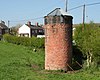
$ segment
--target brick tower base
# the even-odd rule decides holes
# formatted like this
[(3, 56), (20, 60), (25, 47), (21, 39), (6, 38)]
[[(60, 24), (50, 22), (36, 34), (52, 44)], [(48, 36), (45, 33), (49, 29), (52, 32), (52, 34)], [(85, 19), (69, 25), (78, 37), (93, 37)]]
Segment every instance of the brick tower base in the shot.
[(49, 24), (45, 25), (45, 37), (46, 35), (45, 40), (45, 69), (48, 70), (63, 70), (67, 71), (69, 69), (68, 66), (69, 65), (71, 65), (72, 49), (72, 36), (71, 38), (72, 34), (72, 25), (68, 24), (58, 23), (60, 24)]

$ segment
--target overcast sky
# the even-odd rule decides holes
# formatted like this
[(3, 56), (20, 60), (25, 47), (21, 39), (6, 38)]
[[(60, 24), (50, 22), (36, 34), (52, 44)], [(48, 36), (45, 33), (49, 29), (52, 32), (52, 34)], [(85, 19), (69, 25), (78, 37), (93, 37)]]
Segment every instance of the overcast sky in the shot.
[[(54, 10), (54, 9), (59, 7), (60, 8), (65, 9), (65, 0), (0, 0), (0, 20), (2, 20), (6, 21), (6, 24), (9, 19), (11, 27), (13, 25), (15, 25), (19, 23), (23, 24), (27, 22), (28, 21), (32, 21), (33, 25), (36, 22), (38, 22), (42, 24), (43, 24), (43, 18), (37, 19), (34, 18), (36, 18), (43, 17), (51, 11)], [(92, 20), (92, 21), (96, 22), (100, 22), (100, 4), (96, 5), (94, 5), (86, 7), (86, 20), (84, 21), (88, 22)], [(68, 10), (75, 7), (85, 4), (88, 4), (100, 2), (100, 0), (68, 0)], [(74, 17), (73, 22), (74, 23), (82, 23), (82, 7), (80, 7), (80, 8), (69, 11), (67, 12), (69, 13)], [(36, 19), (34, 20), (30, 20), (32, 19)], [(26, 21), (23, 21), (24, 20)]]

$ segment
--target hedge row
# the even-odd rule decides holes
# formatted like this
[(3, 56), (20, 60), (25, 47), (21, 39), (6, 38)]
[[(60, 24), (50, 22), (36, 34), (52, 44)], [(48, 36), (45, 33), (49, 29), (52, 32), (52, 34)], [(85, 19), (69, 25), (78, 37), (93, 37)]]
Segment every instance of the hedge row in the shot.
[(2, 39), (2, 35), (0, 35), (0, 41)]
[(38, 38), (34, 37), (30, 38), (26, 37), (19, 37), (8, 34), (7, 34), (3, 35), (3, 37), (4, 41), (15, 44), (20, 45), (22, 45), (30, 47), (40, 48), (44, 48), (44, 38)]

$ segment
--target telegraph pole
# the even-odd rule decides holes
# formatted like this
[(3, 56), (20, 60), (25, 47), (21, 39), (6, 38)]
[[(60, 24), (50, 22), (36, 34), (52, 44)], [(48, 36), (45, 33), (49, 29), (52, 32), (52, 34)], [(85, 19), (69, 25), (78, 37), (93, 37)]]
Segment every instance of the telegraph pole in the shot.
[(85, 27), (85, 3), (83, 6), (83, 31)]
[(68, 0), (65, 0), (65, 10), (67, 13), (68, 9)]
[(8, 27), (9, 29), (10, 22), (8, 19)]
[(9, 26), (10, 28), (9, 24), (10, 26), (10, 21), (8, 19), (8, 24), (9, 32), (10, 34), (10, 29)]

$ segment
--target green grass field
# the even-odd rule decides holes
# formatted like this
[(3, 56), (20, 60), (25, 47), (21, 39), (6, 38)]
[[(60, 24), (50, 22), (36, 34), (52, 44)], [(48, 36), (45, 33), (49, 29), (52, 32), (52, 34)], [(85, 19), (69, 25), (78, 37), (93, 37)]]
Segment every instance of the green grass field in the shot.
[(100, 72), (98, 71), (92, 71), (92, 72), (81, 70), (78, 72), (68, 73), (64, 73), (57, 71), (59, 72), (55, 71), (51, 71), (49, 72), (44, 70), (44, 50), (40, 49), (37, 50), (37, 52), (34, 52), (30, 49), (26, 47), (19, 45), (10, 44), (5, 42), (0, 42), (0, 80), (100, 80)]

